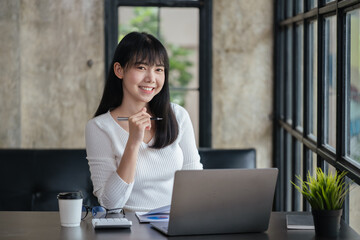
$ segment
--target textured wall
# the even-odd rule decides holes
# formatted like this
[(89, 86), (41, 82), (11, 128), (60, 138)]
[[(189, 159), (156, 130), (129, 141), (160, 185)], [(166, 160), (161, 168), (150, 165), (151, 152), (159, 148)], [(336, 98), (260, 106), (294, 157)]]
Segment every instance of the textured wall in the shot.
[[(2, 45), (0, 58), (1, 64), (1, 99), (3, 106), (0, 110), (1, 137), (0, 147), (46, 148), (56, 147), (63, 148), (84, 146), (84, 126), (95, 110), (101, 94), (104, 74), (103, 64), (104, 56), (103, 1), (89, 0), (62, 0), (56, 1), (40, 0), (24, 1), (1, 0), (0, 26)], [(270, 166), (271, 146), (271, 123), (270, 119), (272, 98), (272, 0), (247, 1), (243, 0), (213, 0), (213, 147), (236, 148), (257, 147), (258, 166)], [(94, 62), (91, 68), (86, 63), (90, 59)]]
[(214, 148), (242, 148), (255, 147), (257, 151), (257, 167), (271, 167), (272, 147), (272, 86), (273, 34), (272, 30), (273, 20), (273, 0), (267, 0), (213, 0), (213, 7), (213, 121), (212, 132)]
[[(1, 64), (1, 101), (6, 105), (0, 109), (1, 138), (0, 147), (45, 148), (76, 148), (85, 146), (84, 135), (84, 126), (96, 109), (101, 93), (104, 80), (104, 55), (103, 2), (95, 0), (71, 0), (51, 1), (45, 0), (23, 1), (1, 0), (1, 12), (0, 29), (2, 42), (0, 59), (1, 63), (6, 62), (5, 65)], [(86, 64), (89, 59), (93, 62), (91, 68)]]
[(350, 203), (349, 218), (350, 226), (356, 231), (360, 234), (360, 207), (359, 203), (360, 197), (360, 189), (359, 185), (356, 185), (354, 184), (351, 189), (350, 194), (349, 192), (350, 198)]
[(1, 103), (0, 112), (0, 147), (15, 147), (19, 146), (21, 141), (20, 136), (21, 136), (20, 127), (20, 80), (20, 64), (19, 59), (20, 59), (19, 36), (19, 20), (20, 22), (19, 12), (20, 0), (1, 0), (0, 3), (0, 69), (0, 99)]

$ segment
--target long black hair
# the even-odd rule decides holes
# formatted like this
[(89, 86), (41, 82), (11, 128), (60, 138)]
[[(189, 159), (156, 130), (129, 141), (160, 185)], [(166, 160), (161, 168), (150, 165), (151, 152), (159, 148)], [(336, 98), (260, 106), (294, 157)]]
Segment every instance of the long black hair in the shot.
[(163, 65), (165, 69), (165, 79), (164, 84), (161, 90), (148, 104), (150, 112), (156, 116), (164, 119), (160, 121), (155, 121), (156, 126), (155, 139), (154, 144), (150, 147), (155, 148), (162, 148), (168, 146), (176, 140), (179, 131), (177, 122), (173, 111), (170, 105), (170, 98), (168, 77), (169, 73), (169, 59), (165, 48), (160, 41), (150, 34), (135, 32), (131, 32), (122, 39), (116, 48), (105, 85), (102, 98), (95, 115), (95, 117), (114, 109), (122, 104), (123, 94), (122, 79), (119, 79), (115, 74), (114, 69), (114, 65), (117, 61), (125, 71), (136, 63), (141, 62), (145, 62), (150, 65)]

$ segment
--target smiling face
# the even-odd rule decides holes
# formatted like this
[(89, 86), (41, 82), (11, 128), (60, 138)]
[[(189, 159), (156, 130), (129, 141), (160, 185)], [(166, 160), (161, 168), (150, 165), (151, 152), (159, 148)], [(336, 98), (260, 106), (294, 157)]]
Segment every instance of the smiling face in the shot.
[(165, 67), (162, 65), (151, 65), (146, 62), (137, 62), (123, 69), (118, 62), (114, 64), (114, 70), (119, 79), (123, 79), (122, 83), (123, 87), (123, 102), (132, 102), (138, 104), (146, 104), (152, 100), (154, 96), (158, 94), (161, 90), (164, 84), (165, 78)]
[(169, 59), (165, 48), (160, 41), (151, 35), (143, 33), (132, 32), (125, 36), (120, 42), (114, 54), (112, 69), (109, 73), (108, 87), (109, 97), (115, 99), (111, 106), (125, 106), (129, 109), (134, 109), (127, 112), (139, 111), (140, 107), (148, 106), (151, 112), (157, 112), (159, 115), (161, 111), (154, 110), (164, 106), (168, 107), (170, 101), (168, 76), (169, 68)]

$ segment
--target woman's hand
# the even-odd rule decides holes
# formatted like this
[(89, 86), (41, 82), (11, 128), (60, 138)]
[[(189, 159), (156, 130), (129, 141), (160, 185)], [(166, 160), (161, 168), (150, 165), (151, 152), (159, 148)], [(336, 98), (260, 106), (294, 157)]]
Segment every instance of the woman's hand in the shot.
[(150, 130), (151, 128), (151, 122), (150, 118), (151, 116), (145, 111), (148, 110), (144, 107), (141, 111), (129, 117), (128, 121), (129, 125), (129, 139), (128, 141), (139, 144), (144, 140), (145, 130)]
[(128, 121), (129, 127), (129, 138), (117, 171), (118, 175), (127, 183), (130, 183), (134, 181), (136, 167), (136, 163), (138, 158), (138, 153), (141, 143), (144, 139), (145, 131), (151, 129), (151, 124), (150, 115), (146, 111), (145, 106), (141, 111), (129, 117)]

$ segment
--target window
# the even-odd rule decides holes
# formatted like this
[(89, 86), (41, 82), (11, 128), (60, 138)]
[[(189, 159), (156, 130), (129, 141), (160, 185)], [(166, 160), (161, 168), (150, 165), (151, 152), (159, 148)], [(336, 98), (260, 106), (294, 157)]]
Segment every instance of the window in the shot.
[(328, 144), (333, 151), (336, 147), (336, 96), (337, 92), (336, 85), (337, 87), (336, 80), (336, 16), (332, 16), (324, 19), (324, 32), (323, 45), (324, 49), (323, 58), (323, 63), (324, 85), (325, 89), (324, 94), (325, 94), (324, 105), (324, 122), (323, 122), (325, 129), (325, 144)]
[(307, 120), (309, 124), (309, 137), (316, 141), (317, 127), (317, 95), (318, 91), (317, 86), (317, 31), (317, 21), (314, 20), (309, 22), (308, 28), (307, 39), (307, 58), (305, 64), (307, 64), (307, 75), (306, 79), (308, 83), (308, 104), (309, 102), (308, 109), (308, 118)]
[(300, 132), (301, 131), (303, 124), (303, 70), (303, 24), (300, 24), (296, 26), (296, 34), (295, 43), (296, 41), (295, 49), (296, 47), (295, 54), (295, 91), (296, 91), (294, 95), (296, 98), (295, 117), (295, 126), (300, 128)]
[(106, 64), (105, 69), (108, 69), (112, 56), (117, 44), (122, 38), (126, 34), (132, 31), (147, 32), (157, 37), (164, 45), (167, 49), (170, 61), (169, 83), (170, 89), (171, 101), (181, 105), (185, 107), (189, 113), (192, 120), (197, 141), (199, 147), (211, 147), (211, 30), (211, 1), (198, 0), (200, 1), (186, 1), (182, 0), (166, 1), (137, 1), (117, 0), (117, 1), (105, 0), (105, 6), (106, 24), (105, 28), (106, 42)]
[(347, 98), (346, 107), (346, 123), (347, 121), (346, 136), (347, 141), (346, 150), (346, 154), (352, 162), (358, 166), (360, 166), (360, 9), (355, 9), (357, 10), (349, 11), (346, 15), (345, 43), (346, 48), (345, 53), (345, 68), (346, 100)]
[(307, 5), (308, 3), (308, 9), (312, 9), (316, 7), (317, 7), (317, 0), (306, 0), (308, 1)]
[[(315, 167), (321, 167), (325, 171), (347, 171), (347, 178), (356, 185), (360, 183), (360, 30), (360, 6), (359, 1), (301, 0), (278, 0), (274, 3), (276, 7), (275, 58), (274, 70), (275, 74), (274, 111), (275, 115), (274, 130), (274, 161), (279, 170), (279, 181), (276, 194), (275, 209), (281, 211), (309, 211), (310, 207), (288, 182), (295, 180), (295, 174), (305, 178), (308, 171), (313, 174)], [(360, 232), (360, 211), (355, 202), (360, 201), (360, 195), (358, 189), (350, 192), (344, 207), (344, 213), (343, 217), (356, 231)]]
[(127, 7), (119, 6), (118, 11), (119, 41), (128, 33), (132, 31), (147, 32), (157, 37), (165, 46), (169, 55), (170, 61), (169, 83), (170, 87), (170, 95), (171, 101), (180, 105), (186, 108), (190, 115), (193, 123), (196, 137), (198, 139), (198, 130), (199, 122), (198, 120), (199, 106), (198, 54), (199, 50), (199, 12), (198, 8), (193, 8), (141, 7)]
[(286, 48), (285, 53), (286, 51), (286, 56), (287, 62), (286, 60), (287, 65), (287, 69), (285, 79), (286, 83), (285, 85), (286, 89), (285, 94), (286, 92), (286, 100), (285, 105), (286, 103), (286, 109), (285, 111), (286, 115), (286, 119), (290, 125), (292, 122), (292, 118), (293, 118), (292, 114), (293, 106), (292, 108), (293, 96), (292, 92), (293, 86), (292, 88), (293, 82), (293, 74), (292, 76), (293, 70), (293, 65), (291, 61), (292, 58), (293, 60), (293, 39), (292, 34), (293, 30), (292, 26), (289, 26), (286, 30)]

